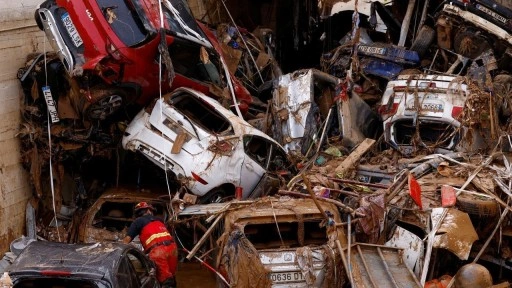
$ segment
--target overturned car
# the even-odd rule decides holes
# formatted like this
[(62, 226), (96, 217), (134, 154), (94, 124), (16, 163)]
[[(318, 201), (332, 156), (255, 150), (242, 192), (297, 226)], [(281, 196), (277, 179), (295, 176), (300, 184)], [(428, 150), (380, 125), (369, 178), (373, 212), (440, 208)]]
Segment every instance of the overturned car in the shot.
[[(132, 121), (126, 130), (122, 142), (123, 147), (127, 150), (140, 152), (162, 169), (169, 171), (192, 193), (201, 197), (202, 201), (218, 201), (225, 197), (234, 197), (236, 188), (242, 188), (242, 198), (251, 198), (261, 196), (268, 193), (279, 184), (279, 176), (286, 173), (290, 166), (286, 154), (282, 147), (271, 138), (231, 112), (214, 100), (199, 92), (186, 88), (180, 88), (156, 101), (154, 105), (142, 110)], [(277, 182), (277, 185), (268, 184)]]
[[(104, 119), (119, 109), (122, 105), (134, 102), (140, 105), (145, 105), (159, 94), (159, 88), (165, 93), (177, 87), (191, 87), (211, 96), (222, 98), (222, 89), (235, 86), (240, 101), (248, 105), (252, 100), (248, 92), (224, 70), (225, 64), (191, 14), (188, 6), (183, 0), (162, 1), (161, 5), (155, 0), (135, 1), (83, 1), (75, 2), (56, 0), (47, 0), (36, 10), (35, 19), (40, 29), (45, 31), (52, 47), (57, 53), (70, 76), (81, 79), (78, 83), (76, 106), (90, 119)], [(165, 21), (160, 24), (160, 13), (162, 13)], [(160, 70), (159, 62), (164, 64)]]
[(321, 147), (328, 137), (337, 137), (342, 138), (345, 144), (350, 147), (354, 147), (366, 138), (378, 138), (381, 133), (381, 122), (379, 117), (363, 99), (355, 92), (350, 93), (346, 87), (339, 78), (333, 76), (315, 69), (303, 69), (281, 76), (274, 83), (272, 110), (273, 136), (292, 155), (310, 156)]
[(418, 148), (425, 148), (440, 153), (454, 150), (461, 139), (462, 132), (460, 123), (456, 117), (462, 112), (466, 98), (467, 85), (462, 83), (462, 80), (452, 76), (430, 75), (400, 75), (398, 79), (389, 82), (383, 95), (379, 111), (384, 121), (384, 136), (387, 143), (405, 155), (410, 155)]

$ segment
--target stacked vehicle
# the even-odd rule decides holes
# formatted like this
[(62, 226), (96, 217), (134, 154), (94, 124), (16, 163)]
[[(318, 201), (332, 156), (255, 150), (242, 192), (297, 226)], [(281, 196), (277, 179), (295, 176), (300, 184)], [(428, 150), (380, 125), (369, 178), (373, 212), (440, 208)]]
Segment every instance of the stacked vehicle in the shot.
[[(25, 92), (24, 124), (20, 134), (24, 161), (33, 179), (37, 202), (50, 199), (45, 179), (55, 174), (56, 206), (31, 228), (35, 231), (71, 230), (65, 242), (118, 241), (133, 220), (132, 207), (141, 200), (151, 202), (173, 230), (190, 260), (207, 261), (221, 283), (234, 286), (253, 285), (260, 287), (424, 287), (444, 274), (457, 275), (457, 269), (470, 261), (486, 263), (494, 276), (511, 269), (510, 197), (510, 169), (512, 97), (512, 29), (511, 10), (490, 0), (457, 1), (417, 1), (417, 22), (396, 2), (318, 1), (330, 22), (317, 29), (347, 29), (338, 35), (324, 35), (318, 66), (282, 74), (274, 57), (274, 35), (267, 30), (251, 33), (233, 24), (209, 25), (194, 19), (184, 0), (71, 1), (47, 0), (36, 10), (36, 21), (45, 32), (56, 53), (32, 55), (18, 74)], [(143, 192), (148, 184), (166, 188), (158, 195)], [(51, 128), (47, 129), (46, 111), (52, 115)], [(66, 214), (66, 205), (83, 208)], [(137, 188), (117, 188), (133, 181)], [(331, 25), (348, 19), (353, 25)], [(50, 158), (58, 163), (53, 168), (46, 164)]]

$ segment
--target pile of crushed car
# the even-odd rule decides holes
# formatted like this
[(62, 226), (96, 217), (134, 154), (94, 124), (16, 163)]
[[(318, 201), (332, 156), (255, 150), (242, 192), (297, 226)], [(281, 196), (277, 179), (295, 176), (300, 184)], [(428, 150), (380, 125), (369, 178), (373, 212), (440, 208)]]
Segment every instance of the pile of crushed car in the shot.
[[(271, 29), (259, 28), (252, 33), (233, 22), (207, 23), (195, 20), (185, 0), (79, 1), (47, 0), (35, 11), (35, 20), (55, 51), (30, 55), (18, 74), (25, 96), (20, 132), (23, 162), (30, 174), (35, 196), (27, 205), (27, 234), (30, 239), (72, 243), (118, 242), (134, 219), (133, 206), (143, 200), (157, 207), (157, 214), (165, 219), (181, 247), (182, 261), (200, 261), (214, 272), (220, 286), (235, 287), (510, 287), (512, 264), (512, 121), (512, 9), (492, 0), (412, 1), (317, 1), (319, 20), (327, 27), (320, 38), (323, 44), (317, 66), (285, 73), (278, 63), (276, 37)], [(19, 277), (21, 268), (20, 260), (13, 269), (12, 278)], [(7, 253), (2, 262), (12, 262), (15, 257)]]

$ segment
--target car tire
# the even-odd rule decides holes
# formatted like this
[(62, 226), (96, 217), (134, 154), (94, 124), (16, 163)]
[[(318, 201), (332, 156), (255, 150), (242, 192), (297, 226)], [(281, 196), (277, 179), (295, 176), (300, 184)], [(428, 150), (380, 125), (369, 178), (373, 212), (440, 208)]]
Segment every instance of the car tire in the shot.
[(213, 189), (206, 194), (200, 198), (199, 202), (202, 204), (219, 203), (226, 202), (234, 199), (235, 198), (234, 191), (231, 191), (228, 187), (222, 186)]
[(457, 198), (457, 207), (462, 211), (472, 215), (476, 215), (480, 217), (491, 217), (496, 216), (499, 212), (499, 204), (493, 199), (480, 197), (468, 194), (462, 193)]
[(83, 112), (86, 117), (91, 120), (103, 120), (116, 112), (124, 103), (127, 98), (127, 91), (123, 89), (117, 88), (100, 87), (96, 88), (93, 88), (89, 91), (93, 102), (88, 102), (84, 105)]
[(456, 32), (453, 43), (455, 52), (468, 58), (475, 59), (485, 51), (490, 48), (488, 41), (485, 36), (473, 29), (465, 27), (463, 27)]
[(431, 45), (434, 40), (436, 31), (430, 27), (426, 25), (423, 25), (419, 31), (417, 36), (413, 43), (412, 44), (410, 50), (415, 51), (417, 52), (421, 60)]

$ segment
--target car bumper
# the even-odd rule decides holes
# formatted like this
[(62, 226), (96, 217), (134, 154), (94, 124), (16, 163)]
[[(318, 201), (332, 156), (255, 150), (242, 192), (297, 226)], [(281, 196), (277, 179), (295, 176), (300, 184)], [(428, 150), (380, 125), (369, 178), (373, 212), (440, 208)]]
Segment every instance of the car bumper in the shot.
[(45, 33), (50, 44), (57, 54), (60, 59), (63, 63), (68, 73), (72, 73), (75, 69), (76, 62), (74, 57), (66, 42), (65, 38), (62, 34), (67, 32), (65, 31), (61, 32), (59, 29), (59, 26), (55, 17), (55, 12), (56, 6), (53, 6), (49, 8), (40, 8), (36, 10), (36, 16), (34, 17), (39, 17)]
[[(295, 249), (286, 249), (272, 250), (258, 250), (261, 263), (270, 271), (269, 277), (272, 282), (272, 288), (297, 287), (311, 287), (307, 282), (302, 269), (297, 263), (299, 257)], [(314, 280), (314, 287), (322, 287), (325, 279), (325, 273), (324, 269), (327, 264), (328, 259), (320, 249), (311, 249), (312, 263), (312, 271), (315, 277)], [(333, 283), (325, 283), (329, 285)]]

